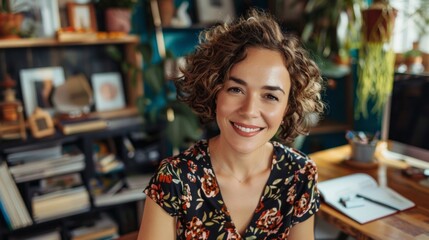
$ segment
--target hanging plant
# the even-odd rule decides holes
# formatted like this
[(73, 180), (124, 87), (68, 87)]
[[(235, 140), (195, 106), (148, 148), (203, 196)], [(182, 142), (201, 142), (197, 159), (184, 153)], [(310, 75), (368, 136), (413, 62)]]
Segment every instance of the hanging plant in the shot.
[(392, 89), (394, 74), (394, 69), (395, 55), (391, 41), (392, 32), (397, 11), (388, 4), (387, 1), (376, 1), (367, 9), (362, 11), (363, 21), (362, 27), (363, 41), (359, 50), (358, 78), (357, 89), (357, 98), (355, 114), (355, 118), (359, 118), (362, 114), (363, 118), (368, 118), (368, 105), (373, 104), (372, 113), (381, 115), (388, 97)]

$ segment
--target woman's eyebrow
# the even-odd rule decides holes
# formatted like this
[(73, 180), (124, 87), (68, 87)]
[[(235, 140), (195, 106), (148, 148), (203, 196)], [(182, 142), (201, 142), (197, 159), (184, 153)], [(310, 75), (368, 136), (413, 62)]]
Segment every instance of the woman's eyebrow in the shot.
[[(284, 90), (280, 87), (276, 86), (266, 85), (261, 88), (272, 91), (280, 91), (284, 94), (286, 94)], [(231, 76), (230, 75), (230, 80), (238, 84), (242, 85), (247, 86), (247, 84), (244, 80)]]

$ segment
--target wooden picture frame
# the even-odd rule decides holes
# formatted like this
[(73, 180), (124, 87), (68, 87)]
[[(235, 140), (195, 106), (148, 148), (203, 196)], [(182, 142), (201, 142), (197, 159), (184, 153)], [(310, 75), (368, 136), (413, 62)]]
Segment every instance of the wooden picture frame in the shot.
[(52, 135), (55, 133), (55, 129), (52, 118), (48, 112), (44, 111), (40, 108), (37, 107), (32, 115), (29, 117), (28, 121), (33, 137), (38, 138), (40, 138)]
[(97, 25), (95, 12), (94, 5), (90, 3), (86, 4), (80, 4), (76, 3), (68, 2), (66, 6), (67, 8), (68, 21), (70, 26), (76, 31), (92, 32), (96, 32), (97, 30)]

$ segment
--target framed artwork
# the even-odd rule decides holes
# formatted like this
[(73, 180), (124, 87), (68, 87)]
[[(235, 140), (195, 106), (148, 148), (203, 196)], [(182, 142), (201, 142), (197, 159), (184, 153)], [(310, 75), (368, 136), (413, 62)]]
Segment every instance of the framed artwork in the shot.
[(38, 107), (37, 107), (34, 112), (29, 118), (28, 120), (29, 124), (33, 137), (38, 138), (39, 138), (52, 135), (55, 133), (55, 129), (52, 118), (51, 117), (49, 113), (45, 111)]
[(31, 116), (36, 108), (39, 107), (53, 115), (55, 111), (51, 99), (51, 97), (56, 87), (64, 83), (65, 79), (64, 71), (62, 67), (47, 67), (43, 68), (22, 69), (20, 72), (20, 78), (22, 93), (23, 98), (25, 107), (25, 112), (27, 117)]
[(75, 29), (76, 30), (93, 31), (97, 31), (96, 15), (95, 14), (94, 5), (90, 3), (86, 4), (80, 4), (76, 3), (68, 2), (66, 6), (67, 6), (67, 12), (69, 25)]
[(198, 19), (199, 23), (206, 24), (220, 23), (229, 22), (233, 20), (236, 16), (235, 12), (234, 1), (226, 0), (199, 0), (195, 2), (197, 9)]
[(23, 22), (21, 26), (21, 31), (25, 34), (29, 35), (33, 35), (37, 37), (55, 37), (55, 33), (60, 27), (60, 20), (58, 4), (57, 0), (9, 0), (12, 7), (15, 11), (21, 13), (24, 17)]
[(101, 73), (93, 74), (91, 78), (96, 111), (104, 111), (115, 110), (123, 108), (126, 106), (125, 101), (121, 75), (117, 72), (110, 72), (106, 73)]

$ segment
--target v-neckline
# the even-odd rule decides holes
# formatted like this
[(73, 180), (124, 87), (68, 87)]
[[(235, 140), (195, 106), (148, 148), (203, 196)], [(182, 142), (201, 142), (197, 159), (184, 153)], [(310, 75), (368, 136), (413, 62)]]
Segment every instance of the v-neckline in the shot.
[(256, 211), (259, 205), (264, 199), (264, 191), (273, 177), (273, 165), (276, 153), (275, 145), (271, 142), (270, 143), (273, 147), (273, 152), (272, 152), (270, 168), (270, 172), (266, 181), (263, 187), (257, 204), (253, 210), (252, 212), (252, 216), (249, 222), (244, 230), (243, 234), (238, 231), (236, 226), (231, 216), (231, 213), (228, 208), (225, 201), (224, 200), (218, 179), (215, 171), (213, 167), (210, 149), (209, 144), (209, 140), (207, 140), (207, 152), (208, 164), (213, 173), (214, 178), (219, 189), (219, 193), (218, 196), (219, 200), (224, 204), (220, 206), (220, 210), (224, 205), (225, 207), (226, 215), (225, 217), (232, 225), (235, 232), (241, 239), (245, 239), (246, 238), (250, 228), (253, 226), (257, 219), (255, 219), (256, 217)]

